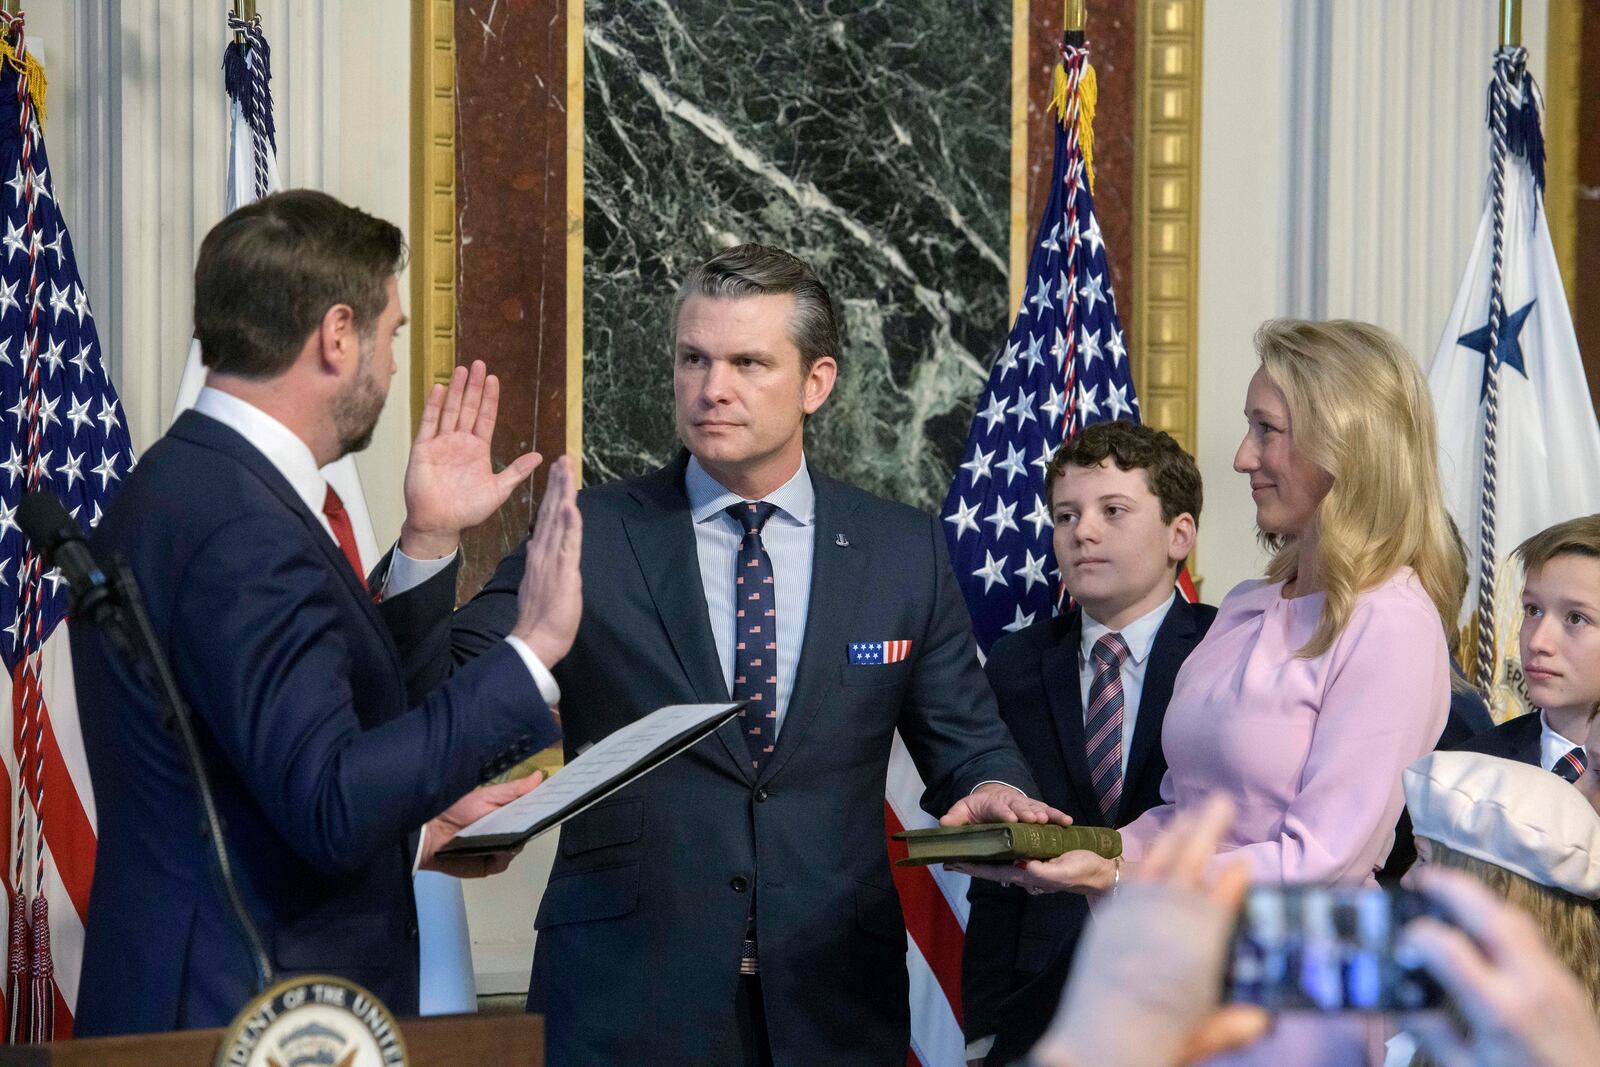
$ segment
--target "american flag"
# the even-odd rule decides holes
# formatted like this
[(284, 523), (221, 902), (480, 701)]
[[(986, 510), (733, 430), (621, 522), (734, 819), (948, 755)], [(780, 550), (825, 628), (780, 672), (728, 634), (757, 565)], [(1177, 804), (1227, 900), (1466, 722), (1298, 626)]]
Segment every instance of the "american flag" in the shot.
[(851, 663), (855, 665), (885, 665), (900, 662), (908, 658), (912, 643), (909, 639), (852, 643), (850, 647)]
[(108, 500), (134, 463), (131, 443), (119, 399), (104, 369), (97, 331), (50, 174), (41, 128), (45, 84), (41, 66), (25, 49), (23, 16), (0, 14), (0, 295), (0, 452), (0, 652), (7, 668), (0, 713), (11, 718), (0, 753), (0, 785), (10, 798), (10, 860), (0, 873), (9, 904), (3, 913), (8, 950), (4, 1008), (9, 1042), (70, 1037), (95, 849), (95, 810), (78, 723), (67, 636), (68, 591), (57, 571), (44, 572), (13, 518), (24, 492), (41, 491), (56, 495), (86, 530), (98, 522)]
[(1007, 340), (990, 372), (942, 513), (952, 561), (967, 601), (978, 645), (985, 653), (1001, 635), (1053, 615), (1060, 598), (1060, 576), (1054, 561), (1046, 472), (1054, 450), (1088, 424), (1119, 419), (1138, 422), (1140, 415), (1101, 233), (1094, 212), (1090, 140), (1093, 76), (1086, 47), (1063, 46), (1054, 102), (1055, 152), (1050, 197), (1032, 247), (1024, 295)]

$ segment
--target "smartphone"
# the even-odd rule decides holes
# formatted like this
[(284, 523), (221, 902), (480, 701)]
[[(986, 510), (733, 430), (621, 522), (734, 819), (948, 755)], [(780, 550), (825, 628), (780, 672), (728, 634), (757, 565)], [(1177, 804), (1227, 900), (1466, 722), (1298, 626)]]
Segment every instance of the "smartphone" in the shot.
[(1372, 1012), (1416, 1011), (1439, 1007), (1445, 998), (1442, 990), (1427, 973), (1401, 966), (1394, 958), (1394, 945), (1408, 922), (1422, 915), (1445, 918), (1427, 897), (1401, 888), (1306, 885), (1258, 886), (1249, 891), (1232, 947), (1226, 994), (1228, 1000), (1260, 1005), (1273, 1011)]

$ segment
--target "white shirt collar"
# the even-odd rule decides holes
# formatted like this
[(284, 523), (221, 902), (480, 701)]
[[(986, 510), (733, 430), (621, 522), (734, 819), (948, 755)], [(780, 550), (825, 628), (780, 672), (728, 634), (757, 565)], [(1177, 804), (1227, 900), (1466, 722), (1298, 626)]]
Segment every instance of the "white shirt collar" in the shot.
[(235, 396), (210, 387), (201, 390), (193, 409), (233, 429), (262, 454), (285, 479), (314, 516), (321, 516), (328, 486), (308, 445), (286, 426), (260, 409)]
[(1544, 710), (1540, 708), (1539, 712), (1541, 729), (1541, 745), (1546, 764), (1552, 764), (1575, 748), (1585, 748), (1582, 743), (1567, 738), (1551, 726)]
[[(1152, 650), (1154, 641), (1161, 624), (1176, 599), (1176, 588), (1173, 593), (1155, 609), (1117, 631), (1128, 648), (1131, 662), (1142, 664)], [(1100, 638), (1114, 631), (1083, 611), (1082, 616), (1082, 629), (1080, 641), (1080, 654), (1083, 662), (1088, 662), (1094, 645)]]
[[(713, 519), (727, 507), (744, 499), (719, 483), (706, 471), (697, 458), (691, 455), (685, 474), (685, 486), (693, 520), (698, 524)], [(798, 526), (811, 526), (815, 516), (815, 490), (809, 475), (806, 461), (803, 454), (799, 467), (791, 478), (763, 499), (777, 506), (779, 513)]]

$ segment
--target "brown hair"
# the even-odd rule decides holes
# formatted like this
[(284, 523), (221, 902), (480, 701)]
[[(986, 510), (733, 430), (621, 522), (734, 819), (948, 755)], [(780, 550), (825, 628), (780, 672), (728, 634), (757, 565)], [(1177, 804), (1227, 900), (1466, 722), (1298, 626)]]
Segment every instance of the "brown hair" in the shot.
[(689, 297), (737, 298), (764, 295), (792, 295), (795, 301), (788, 326), (789, 337), (801, 354), (803, 373), (808, 373), (817, 360), (823, 357), (839, 358), (839, 328), (830, 296), (808, 263), (781, 249), (747, 242), (724, 250), (689, 272), (676, 292), (671, 324), (672, 342), (676, 341), (678, 314)]
[(317, 191), (300, 189), (272, 194), (231, 213), (209, 231), (201, 244), (195, 274), (194, 322), (204, 365), (220, 372), (250, 379), (269, 379), (286, 371), (330, 307), (344, 303), (351, 308), (358, 335), (369, 337), (387, 303), (387, 280), (403, 268), (406, 255), (405, 239), (397, 227)]
[(1091, 468), (1110, 458), (1120, 470), (1144, 470), (1147, 485), (1160, 502), (1163, 522), (1168, 524), (1186, 512), (1198, 523), (1203, 501), (1202, 479), (1194, 459), (1168, 433), (1125, 421), (1113, 421), (1090, 425), (1058, 448), (1051, 459), (1047, 474), (1047, 496), (1069, 466)]
[(1600, 515), (1590, 515), (1569, 520), (1553, 525), (1525, 540), (1516, 550), (1526, 572), (1532, 572), (1559, 555), (1574, 555), (1600, 559)]

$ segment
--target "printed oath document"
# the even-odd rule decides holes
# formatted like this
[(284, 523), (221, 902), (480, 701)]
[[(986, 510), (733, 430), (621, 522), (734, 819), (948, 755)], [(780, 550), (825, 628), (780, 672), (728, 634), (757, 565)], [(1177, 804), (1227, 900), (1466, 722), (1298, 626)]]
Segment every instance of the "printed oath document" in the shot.
[(1069, 851), (1088, 850), (1110, 859), (1122, 854), (1122, 842), (1119, 832), (1112, 828), (1022, 823), (993, 823), (909, 830), (895, 834), (893, 838), (906, 842), (908, 856), (898, 861), (897, 866), (918, 866), (949, 862), (1006, 863), (1031, 859), (1050, 859)]
[(590, 746), (541, 786), (469, 825), (439, 851), (443, 854), (467, 854), (493, 852), (514, 847), (554, 827), (697, 743), (734, 717), (745, 704), (741, 701), (721, 704), (672, 705), (658, 709)]

